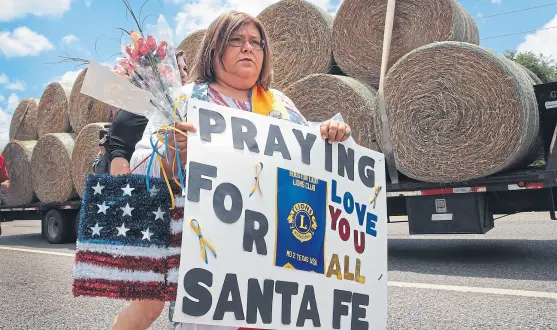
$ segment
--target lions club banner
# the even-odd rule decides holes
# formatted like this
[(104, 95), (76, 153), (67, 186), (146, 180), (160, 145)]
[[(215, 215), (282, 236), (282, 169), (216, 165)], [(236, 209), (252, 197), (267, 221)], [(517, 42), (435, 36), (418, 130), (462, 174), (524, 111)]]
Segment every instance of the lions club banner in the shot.
[(174, 321), (190, 323), (271, 329), (387, 329), (387, 249), (385, 177), (384, 155), (349, 142), (329, 143), (321, 138), (318, 127), (307, 127), (251, 113), (234, 110), (191, 99), (188, 105), (188, 121), (197, 126), (197, 132), (188, 134), (188, 158), (181, 256)]

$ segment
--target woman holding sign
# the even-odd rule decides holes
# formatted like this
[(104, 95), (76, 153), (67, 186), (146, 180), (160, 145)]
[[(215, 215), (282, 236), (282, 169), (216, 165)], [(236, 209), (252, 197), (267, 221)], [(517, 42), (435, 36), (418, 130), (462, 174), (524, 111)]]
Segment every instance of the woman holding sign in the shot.
[[(308, 126), (310, 125), (297, 109), (291, 100), (282, 93), (270, 88), (272, 68), (272, 57), (266, 32), (259, 20), (245, 13), (232, 11), (222, 15), (215, 20), (208, 29), (198, 56), (197, 64), (190, 72), (190, 78), (195, 82), (184, 86), (183, 91), (188, 98), (194, 98), (239, 110), (252, 112)], [(134, 302), (116, 318), (113, 329), (146, 329), (158, 317), (164, 306), (164, 302), (143, 300)], [(146, 159), (150, 157), (152, 152), (150, 141), (151, 134), (166, 124), (153, 119), (148, 124), (142, 139), (137, 145), (130, 162), (131, 168), (138, 167), (134, 173), (160, 177), (162, 170), (157, 162), (153, 162), (149, 174)], [(346, 141), (351, 135), (350, 127), (341, 121), (329, 120), (321, 124), (320, 133), (323, 139), (327, 139), (331, 142)], [(180, 154), (180, 165), (174, 163), (174, 153), (170, 153), (169, 162), (163, 161), (165, 173), (178, 173), (178, 166), (184, 167), (187, 161), (187, 136), (177, 135), (177, 144)], [(180, 247), (183, 209), (180, 209), (180, 202), (183, 198), (180, 193), (176, 198), (177, 206), (172, 212), (176, 215), (172, 217), (176, 245), (171, 247)], [(218, 329), (228, 329), (235, 330), (237, 328), (174, 323), (171, 329), (195, 329), (199, 330)], [(178, 280), (179, 254), (168, 265), (169, 279)], [(195, 132), (196, 128), (190, 122), (178, 123), (176, 128), (184, 132)], [(169, 295), (175, 297), (178, 283), (169, 283), (168, 289)], [(170, 317), (172, 320), (173, 304), (170, 305)], [(175, 142), (171, 137), (169, 144), (173, 146)]]

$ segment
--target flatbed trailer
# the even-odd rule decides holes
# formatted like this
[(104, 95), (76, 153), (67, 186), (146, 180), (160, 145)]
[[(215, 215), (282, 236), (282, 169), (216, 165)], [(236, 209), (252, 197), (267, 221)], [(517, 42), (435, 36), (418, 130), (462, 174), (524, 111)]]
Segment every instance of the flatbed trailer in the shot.
[(79, 219), (79, 211), (81, 207), (81, 200), (74, 200), (61, 203), (35, 203), (13, 206), (0, 205), (0, 222), (19, 220), (41, 220), (41, 234), (50, 244), (58, 244), (71, 242), (75, 242), (77, 236), (77, 232)]

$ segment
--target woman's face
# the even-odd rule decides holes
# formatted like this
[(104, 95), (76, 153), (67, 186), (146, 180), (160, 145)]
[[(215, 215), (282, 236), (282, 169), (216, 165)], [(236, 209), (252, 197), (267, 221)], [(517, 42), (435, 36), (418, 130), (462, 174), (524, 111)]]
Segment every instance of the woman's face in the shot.
[(254, 23), (249, 23), (244, 25), (239, 29), (231, 34), (226, 47), (223, 57), (224, 69), (221, 65), (218, 59), (218, 54), (214, 58), (216, 78), (231, 87), (238, 89), (248, 89), (254, 86), (259, 78), (262, 67), (264, 56), (264, 52), (261, 46), (262, 42), (260, 32)]
[(185, 85), (188, 77), (186, 60), (184, 56), (178, 56), (177, 58), (177, 62), (181, 80), (183, 86), (184, 85)]

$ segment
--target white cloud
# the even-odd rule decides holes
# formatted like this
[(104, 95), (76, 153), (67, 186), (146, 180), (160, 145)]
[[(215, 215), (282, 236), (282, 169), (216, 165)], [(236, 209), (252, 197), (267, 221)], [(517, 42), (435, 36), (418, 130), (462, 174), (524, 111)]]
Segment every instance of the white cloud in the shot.
[[(9, 141), (9, 131), (12, 117), (15, 110), (20, 101), (18, 96), (13, 92), (8, 99), (7, 105), (8, 106), (4, 109), (0, 107), (0, 148), (4, 148), (4, 147)], [(4, 96), (0, 96), (0, 101), (4, 101)]]
[[(182, 10), (175, 16), (176, 26), (176, 35), (178, 42), (184, 38), (190, 33), (198, 29), (207, 28), (217, 16), (229, 10), (236, 10), (248, 13), (253, 16), (256, 16), (267, 7), (272, 4), (278, 2), (278, 0), (259, 0), (255, 1), (237, 0), (195, 0), (189, 1), (182, 6)], [(338, 8), (332, 8), (331, 0), (311, 0), (309, 1), (332, 13), (336, 12)], [(177, 4), (177, 0), (167, 0)]]
[(94, 0), (85, 0), (85, 3), (86, 7), (90, 7), (93, 1)]
[(50, 81), (59, 82), (62, 86), (63, 87), (71, 90), (75, 81), (80, 73), (81, 73), (82, 69), (77, 69), (79, 70), (72, 71), (68, 71), (61, 76), (57, 76)]
[(14, 57), (35, 56), (44, 51), (50, 51), (55, 49), (54, 45), (44, 36), (33, 31), (24, 25), (23, 27), (16, 28), (13, 32), (5, 31), (0, 31), (0, 52), (4, 54), (7, 57)]
[(18, 80), (14, 82), (12, 82), (6, 85), (6, 89), (16, 91), (23, 91), (26, 89), (26, 85), (25, 82)]
[(2, 95), (0, 95), (0, 102), (4, 102), (5, 101), (5, 97)]
[[(548, 29), (546, 30), (540, 30), (526, 36), (524, 41), (517, 46), (517, 51), (531, 51), (537, 54), (541, 53), (547, 56), (551, 57), (555, 60), (557, 60), (557, 43), (554, 41), (557, 40), (557, 29)], [(553, 18), (541, 27), (542, 29), (557, 26), (557, 14)]]
[(494, 4), (501, 4), (502, 2), (502, 0), (492, 0), (490, 1)]
[(30, 15), (41, 17), (43, 16), (60, 17), (67, 11), (70, 9), (70, 4), (72, 0), (47, 0), (49, 1), (41, 0), (2, 0), (0, 15), (0, 21), (10, 21)]
[(4, 112), (6, 112), (11, 115), (12, 114), (15, 112), (15, 108), (16, 109), (20, 102), (20, 100), (17, 94), (13, 93), (8, 97), (7, 106)]
[(0, 110), (0, 149), (2, 149), (6, 146), (9, 141), (9, 132), (12, 116), (4, 111), (1, 107)]
[(70, 43), (79, 41), (79, 38), (73, 34), (69, 34), (69, 35), (64, 36), (62, 40), (62, 43), (67, 45), (68, 44), (72, 44)]
[(5, 73), (1, 73), (0, 76), (0, 84), (4, 84), (8, 83), (9, 80), (7, 75)]

